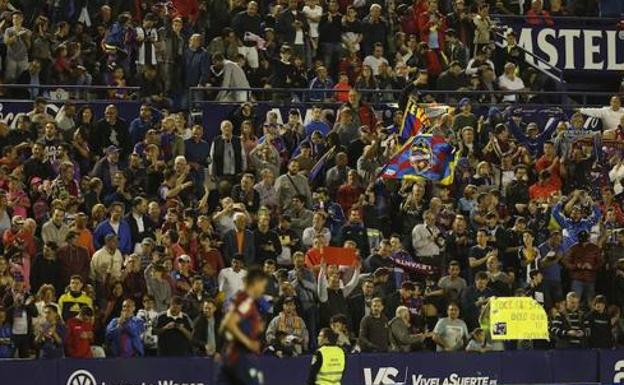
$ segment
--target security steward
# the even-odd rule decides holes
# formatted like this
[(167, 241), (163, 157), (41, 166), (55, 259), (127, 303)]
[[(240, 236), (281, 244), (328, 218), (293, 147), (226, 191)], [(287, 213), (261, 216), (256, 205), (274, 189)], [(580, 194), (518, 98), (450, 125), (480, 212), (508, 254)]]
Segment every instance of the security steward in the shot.
[(307, 385), (341, 385), (341, 382), (345, 368), (346, 361), (345, 357), (345, 353), (341, 347), (337, 346), (338, 335), (329, 328), (322, 328), (318, 337), (318, 346), (320, 346), (313, 355), (308, 381)]

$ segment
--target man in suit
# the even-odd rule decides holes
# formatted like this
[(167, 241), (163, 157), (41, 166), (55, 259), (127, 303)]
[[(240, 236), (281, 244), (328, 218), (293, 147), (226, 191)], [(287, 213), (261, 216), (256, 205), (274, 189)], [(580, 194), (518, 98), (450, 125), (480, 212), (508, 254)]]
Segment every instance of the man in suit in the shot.
[(212, 144), (210, 152), (210, 157), (213, 161), (211, 165), (211, 175), (220, 178), (225, 177), (233, 181), (237, 179), (236, 176), (241, 174), (246, 168), (246, 158), (240, 138), (233, 135), (233, 126), (230, 121), (224, 120), (221, 124), (221, 134), (215, 138)]
[(255, 255), (254, 235), (252, 231), (246, 228), (248, 218), (244, 213), (238, 212), (234, 214), (233, 220), (235, 225), (235, 229), (226, 232), (224, 236), (223, 253), (226, 259), (226, 262), (229, 264), (233, 256), (240, 253), (243, 257), (243, 260), (246, 266), (250, 266), (254, 263)]
[(146, 215), (147, 209), (147, 199), (140, 197), (135, 197), (132, 202), (132, 210), (126, 217), (126, 221), (130, 228), (131, 240), (135, 250), (136, 251), (143, 239), (149, 237), (153, 238), (155, 227), (150, 218)]
[(352, 324), (351, 328), (357, 335), (359, 328), (360, 320), (365, 316), (370, 314), (370, 310), (371, 302), (374, 297), (374, 291), (375, 287), (372, 279), (366, 279), (362, 282), (361, 289), (361, 293), (358, 294), (351, 297), (348, 302), (349, 309), (352, 316)]

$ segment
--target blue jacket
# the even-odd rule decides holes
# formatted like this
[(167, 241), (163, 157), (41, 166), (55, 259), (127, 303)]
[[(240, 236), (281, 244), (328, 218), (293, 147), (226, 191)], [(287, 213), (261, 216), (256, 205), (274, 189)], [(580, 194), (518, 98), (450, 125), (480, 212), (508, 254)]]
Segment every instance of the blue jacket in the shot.
[[(134, 249), (134, 244), (133, 246), (130, 227), (126, 220), (122, 219), (119, 226), (119, 230), (117, 234), (119, 241), (119, 248), (122, 254), (127, 255), (131, 254)], [(115, 234), (115, 232), (110, 224), (109, 220), (107, 219), (98, 224), (94, 231), (93, 235), (94, 245), (97, 250), (104, 246), (106, 234)]]
[[(13, 349), (13, 345), (11, 341), (7, 344), (3, 344), (5, 343), (0, 344), (0, 358), (12, 358), (14, 350)], [(11, 339), (12, 335), (12, 329), (10, 323), (6, 323), (0, 326), (0, 339)]]
[(110, 350), (110, 355), (114, 357), (121, 357), (144, 356), (144, 348), (141, 336), (144, 330), (144, 324), (143, 320), (137, 317), (132, 317), (120, 326), (118, 322), (119, 318), (112, 319), (107, 326), (106, 331), (106, 340), (108, 343)]
[[(236, 230), (230, 230), (223, 235), (223, 248), (225, 260), (227, 264), (231, 263), (231, 260), (234, 255), (238, 254), (238, 249), (236, 235)], [(244, 234), (243, 249), (243, 253), (242, 253), (246, 266), (251, 266), (254, 262), (256, 255), (255, 248), (254, 235), (252, 231), (246, 229)]]
[(578, 241), (578, 234), (582, 231), (590, 232), (592, 227), (598, 223), (601, 217), (601, 211), (597, 205), (593, 205), (592, 210), (592, 214), (589, 218), (584, 218), (578, 221), (574, 221), (566, 216), (562, 213), (562, 203), (559, 203), (553, 207), (552, 214), (553, 217), (560, 226), (562, 230), (566, 230), (567, 234), (564, 238), (563, 243), (563, 250), (567, 251), (572, 245)]
[(147, 131), (153, 127), (153, 123), (151, 120), (146, 122), (140, 117), (136, 117), (130, 124), (129, 131), (131, 142), (133, 146), (142, 141), (145, 137)]
[[(310, 82), (309, 88), (312, 90), (319, 89), (333, 89), (334, 85), (333, 81), (328, 77), (324, 81), (316, 77)], [(332, 96), (333, 92), (310, 92), (310, 101), (321, 101)]]
[(543, 146), (546, 141), (550, 139), (555, 131), (560, 119), (556, 118), (548, 119), (547, 125), (543, 131), (539, 133), (537, 137), (533, 138), (528, 137), (522, 130), (520, 127), (518, 127), (513, 119), (509, 119), (508, 126), (511, 133), (522, 145), (526, 147), (530, 154), (535, 157), (541, 155), (543, 151)]
[(209, 66), (209, 60), (207, 52), (202, 48), (195, 50), (187, 48), (184, 53), (184, 74), (185, 78), (184, 81), (186, 87), (194, 87), (206, 84), (208, 80)]

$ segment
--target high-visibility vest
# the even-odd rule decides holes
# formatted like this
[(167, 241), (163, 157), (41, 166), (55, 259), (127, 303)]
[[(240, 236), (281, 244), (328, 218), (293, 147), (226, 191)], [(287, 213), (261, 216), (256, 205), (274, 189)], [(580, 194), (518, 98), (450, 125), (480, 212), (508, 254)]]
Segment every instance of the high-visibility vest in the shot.
[(340, 385), (345, 367), (345, 354), (342, 348), (335, 346), (321, 346), (318, 350), (322, 357), (322, 364), (316, 377), (315, 385)]

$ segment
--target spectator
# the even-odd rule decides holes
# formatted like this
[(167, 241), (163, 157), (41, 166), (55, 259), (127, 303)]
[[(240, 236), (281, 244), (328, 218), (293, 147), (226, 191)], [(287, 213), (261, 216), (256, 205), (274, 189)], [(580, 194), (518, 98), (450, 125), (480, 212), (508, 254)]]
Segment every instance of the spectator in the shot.
[(21, 73), (27, 70), (29, 61), (28, 51), (31, 47), (32, 32), (23, 26), (24, 20), (24, 14), (20, 11), (14, 11), (11, 16), (12, 26), (7, 28), (4, 33), (4, 42), (7, 47), (7, 53), (5, 65), (6, 66), (4, 79), (8, 83), (13, 83)]
[(13, 358), (14, 355), (12, 342), (11, 337), (11, 331), (12, 327), (7, 318), (7, 312), (5, 308), (0, 306), (0, 358)]
[(463, 349), (467, 342), (468, 338), (468, 330), (465, 322), (459, 318), (459, 306), (455, 303), (449, 303), (447, 310), (448, 317), (440, 318), (437, 322), (433, 331), (433, 341), (436, 343), (438, 352), (443, 351), (458, 351)]
[(183, 301), (178, 297), (173, 297), (167, 310), (159, 315), (153, 328), (153, 332), (158, 338), (158, 354), (161, 356), (189, 356), (192, 352), (192, 347), (191, 343), (192, 333), (192, 323), (186, 314), (182, 312)]
[(608, 349), (613, 347), (614, 343), (612, 329), (612, 321), (610, 316), (607, 312), (606, 306), (607, 302), (605, 296), (599, 295), (592, 300), (592, 309), (585, 317), (584, 324), (588, 334), (588, 347)]
[(65, 210), (56, 208), (54, 211), (51, 219), (42, 226), (41, 234), (43, 242), (52, 242), (59, 246), (65, 246), (66, 242), (66, 238), (70, 230), (69, 226), (64, 222), (65, 218)]
[(527, 13), (527, 24), (534, 26), (546, 26), (550, 27), (554, 26), (554, 22), (551, 17), (549, 13), (545, 10), (543, 8), (542, 0), (531, 0), (531, 9)]
[(67, 320), (67, 332), (64, 344), (66, 357), (71, 358), (92, 358), (92, 344), (94, 340), (93, 311), (90, 307), (84, 307), (80, 308), (78, 315), (75, 317)]
[(123, 262), (123, 258), (121, 252), (118, 248), (118, 237), (114, 234), (107, 234), (104, 239), (105, 243), (92, 257), (91, 263), (90, 278), (96, 285), (96, 293), (104, 293), (108, 288), (112, 281), (121, 279), (121, 273)]
[(588, 231), (582, 231), (578, 233), (578, 242), (571, 247), (562, 261), (562, 263), (567, 269), (571, 279), (571, 290), (585, 303), (591, 306), (591, 300), (595, 294), (595, 289), (596, 275), (604, 263), (601, 248), (594, 243), (590, 242), (590, 237)]
[(463, 73), (463, 68), (459, 61), (452, 61), (448, 67), (449, 69), (440, 75), (437, 80), (437, 89), (442, 90), (447, 90), (454, 91), (459, 90), (467, 86), (467, 81)]
[(221, 338), (221, 334), (218, 330), (219, 326), (219, 320), (216, 315), (217, 307), (213, 300), (209, 299), (203, 300), (201, 314), (198, 315), (193, 324), (193, 343), (197, 352), (201, 355), (210, 356), (214, 356), (220, 349), (222, 343)]
[(39, 348), (39, 357), (44, 359), (61, 358), (64, 356), (64, 349), (63, 342), (65, 334), (65, 328), (59, 315), (57, 308), (53, 305), (46, 305), (44, 308), (44, 315), (45, 319), (35, 332), (35, 342)]
[(360, 272), (360, 266), (356, 267), (354, 273), (349, 282), (341, 288), (340, 278), (336, 273), (329, 275), (327, 265), (321, 262), (321, 266), (318, 281), (318, 297), (320, 304), (319, 308), (320, 318), (320, 326), (323, 327), (329, 325), (329, 321), (331, 317), (337, 314), (349, 315), (347, 299), (356, 287)]
[(450, 261), (448, 269), (448, 275), (444, 276), (439, 280), (438, 285), (440, 289), (444, 290), (444, 294), (446, 298), (449, 302), (457, 302), (462, 294), (467, 288), (467, 284), (465, 279), (460, 276), (461, 269), (460, 264), (456, 261)]
[(37, 256), (31, 268), (30, 279), (30, 286), (33, 292), (37, 292), (42, 285), (51, 283), (58, 292), (62, 292), (63, 286), (61, 279), (61, 266), (57, 258), (57, 254), (58, 246), (53, 242), (49, 242), (44, 245), (42, 254)]
[(412, 231), (412, 243), (416, 256), (417, 261), (434, 266), (440, 266), (441, 262), (439, 258), (444, 247), (444, 239), (436, 224), (435, 213), (430, 210), (424, 212), (423, 217), (424, 223), (416, 225)]
[(247, 215), (241, 212), (236, 212), (234, 215), (234, 219), (235, 229), (231, 230), (224, 235), (224, 255), (227, 261), (231, 260), (234, 255), (242, 255), (243, 258), (246, 265), (252, 264), (255, 259), (255, 244), (253, 232), (245, 228), (248, 221)]
[(134, 315), (135, 309), (135, 304), (133, 299), (127, 299), (123, 301), (120, 316), (112, 319), (106, 328), (106, 337), (110, 350), (111, 357), (122, 357), (126, 358), (144, 355), (144, 348), (141, 336), (144, 330), (144, 324), (142, 319)]
[(362, 21), (362, 30), (363, 34), (362, 43), (362, 51), (365, 56), (371, 55), (374, 51), (375, 47), (375, 43), (380, 43), (385, 47), (386, 38), (388, 31), (388, 26), (386, 21), (382, 16), (382, 7), (378, 4), (372, 4), (369, 9), (369, 13)]
[(221, 53), (215, 53), (212, 58), (212, 68), (216, 71), (221, 73), (222, 79), (220, 84), (209, 84), (214, 87), (220, 87), (221, 89), (217, 95), (216, 100), (223, 102), (229, 101), (244, 102), (249, 99), (249, 93), (243, 90), (233, 91), (228, 91), (227, 88), (236, 89), (242, 89), (251, 87), (249, 81), (243, 69), (237, 62), (225, 59)]
[(246, 159), (240, 138), (233, 136), (233, 124), (226, 120), (221, 123), (221, 135), (216, 137), (211, 146), (210, 154), (210, 158), (214, 160), (212, 164), (211, 173), (213, 176), (220, 177), (225, 176), (234, 177), (246, 169)]
[[(466, 68), (468, 61), (468, 49), (464, 43), (465, 42), (458, 37), (458, 32), (453, 28), (448, 28), (445, 35), (446, 45), (445, 43), (444, 53), (450, 63), (457, 62), (462, 69)], [(451, 14), (447, 19), (450, 25), (452, 23)], [(455, 2), (456, 5), (461, 4), (463, 5), (463, 1), (460, 0)]]
[(298, 316), (296, 312), (295, 301), (293, 297), (287, 297), (283, 302), (283, 309), (281, 313), (273, 318), (267, 326), (266, 335), (267, 343), (272, 344), (276, 337), (276, 333), (281, 332), (286, 334), (286, 340), (293, 346), (294, 350), (298, 355), (306, 351), (309, 341), (309, 334), (305, 324), (302, 318)]
[(410, 327), (411, 325), (409, 309), (405, 306), (399, 306), (395, 312), (395, 317), (388, 323), (389, 334), (390, 351), (397, 352), (405, 352), (403, 353), (414, 351), (417, 346), (423, 343), (423, 342), (427, 335), (421, 333), (415, 334), (410, 333)]
[(488, 303), (488, 299), (494, 295), (493, 291), (487, 287), (489, 281), (488, 276), (485, 272), (478, 272), (475, 276), (474, 284), (468, 287), (462, 294), (462, 311), (464, 315), (464, 319), (466, 324), (473, 328), (479, 324), (479, 316), (483, 307)]
[(466, 347), (466, 351), (470, 352), (474, 352), (483, 353), (495, 350), (491, 343), (488, 343), (485, 338), (485, 334), (484, 330), (480, 328), (475, 328), (471, 334), (471, 338)]
[[(498, 85), (501, 90), (506, 91), (515, 91), (519, 90), (522, 91), (526, 88), (524, 84), (523, 80), (515, 75), (516, 67), (513, 63), (507, 62), (504, 67), (504, 72), (498, 79)], [(503, 101), (510, 102), (517, 102), (519, 99), (519, 95), (515, 94), (506, 94), (503, 97)]]
[(243, 268), (243, 259), (241, 255), (235, 254), (231, 260), (231, 267), (225, 268), (220, 271), (218, 279), (219, 285), (219, 292), (224, 293), (224, 297), (228, 299), (232, 298), (243, 286), (243, 281), (246, 274), (246, 269)]
[[(59, 280), (63, 285), (70, 281), (70, 277), (74, 275), (79, 275), (83, 283), (87, 281), (89, 277), (91, 256), (95, 251), (93, 247), (92, 241), (88, 240), (89, 247), (93, 250), (89, 250), (80, 245), (80, 240), (76, 231), (70, 230), (66, 237), (66, 246), (58, 248), (56, 254), (59, 265), (59, 271), (60, 275)], [(80, 224), (83, 220), (80, 215), (76, 220), (76, 224)], [(88, 231), (85, 227), (83, 231)], [(61, 293), (63, 290), (59, 290)]]
[(153, 307), (156, 312), (160, 312), (165, 311), (171, 299), (173, 290), (169, 282), (165, 279), (166, 269), (162, 264), (154, 264), (149, 266), (145, 271), (145, 279), (148, 291), (154, 304)]
[(550, 332), (555, 340), (555, 346), (558, 348), (578, 348), (583, 346), (586, 341), (586, 335), (585, 326), (583, 320), (584, 315), (579, 308), (580, 298), (576, 293), (572, 292), (567, 294), (565, 301), (565, 306), (560, 310), (554, 309), (550, 324)]
[(358, 343), (362, 352), (387, 352), (389, 348), (389, 339), (387, 329), (388, 320), (383, 312), (383, 302), (381, 298), (374, 298), (371, 303), (371, 313), (361, 319)]
[(302, 194), (302, 202), (306, 206), (310, 207), (312, 199), (312, 195), (306, 178), (299, 174), (299, 162), (296, 160), (291, 160), (288, 165), (288, 172), (278, 177), (274, 184), (278, 195), (278, 202), (281, 208), (286, 209), (292, 208), (293, 199)]
[[(621, 122), (622, 117), (624, 117), (624, 109), (621, 105), (621, 98), (618, 96), (612, 96), (610, 99), (610, 105), (605, 107), (597, 108), (581, 108), (579, 111), (583, 114), (591, 117), (595, 117), (600, 119), (603, 125), (603, 130), (610, 132), (609, 130), (615, 130)], [(605, 135), (608, 139), (609, 135)]]

